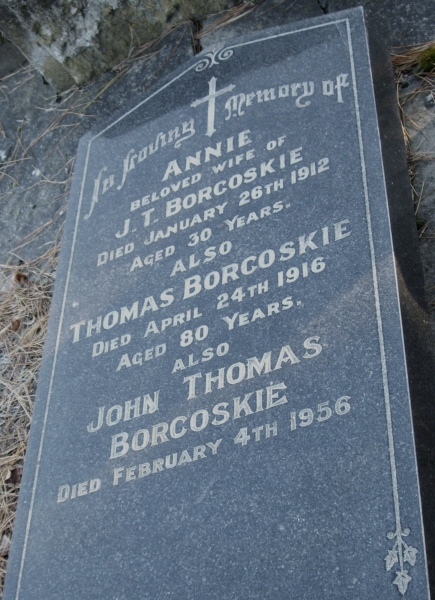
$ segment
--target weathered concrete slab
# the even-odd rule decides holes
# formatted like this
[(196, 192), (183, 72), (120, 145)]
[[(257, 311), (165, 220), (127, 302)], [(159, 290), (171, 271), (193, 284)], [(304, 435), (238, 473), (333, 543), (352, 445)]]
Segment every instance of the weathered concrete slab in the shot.
[(435, 3), (431, 0), (421, 0), (414, 2), (391, 0), (321, 0), (323, 5), (328, 12), (334, 12), (358, 6), (363, 6), (366, 18), (371, 25), (375, 25), (379, 33), (390, 46), (414, 45), (435, 39)]
[(323, 12), (317, 0), (266, 0), (257, 6), (253, 5), (253, 10), (239, 19), (227, 24), (223, 27), (215, 28), (221, 17), (218, 15), (209, 17), (203, 20), (202, 25), (201, 45), (204, 50), (214, 45), (251, 33), (256, 33), (258, 30), (272, 27), (281, 26), (300, 20), (321, 16)]
[(24, 56), (15, 45), (10, 42), (5, 42), (0, 45), (0, 78), (12, 72), (21, 66), (27, 60)]

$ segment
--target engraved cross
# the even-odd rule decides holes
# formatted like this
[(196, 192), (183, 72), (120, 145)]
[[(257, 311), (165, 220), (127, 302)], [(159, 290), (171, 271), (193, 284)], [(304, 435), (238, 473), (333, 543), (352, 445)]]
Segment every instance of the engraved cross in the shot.
[(212, 77), (209, 82), (209, 95), (201, 99), (194, 101), (191, 105), (192, 107), (196, 107), (200, 104), (208, 102), (207, 132), (206, 133), (207, 136), (211, 137), (216, 130), (214, 126), (215, 118), (215, 112), (216, 98), (221, 95), (228, 92), (232, 91), (234, 89), (235, 85), (232, 84), (216, 92), (216, 83), (217, 79), (214, 77)]

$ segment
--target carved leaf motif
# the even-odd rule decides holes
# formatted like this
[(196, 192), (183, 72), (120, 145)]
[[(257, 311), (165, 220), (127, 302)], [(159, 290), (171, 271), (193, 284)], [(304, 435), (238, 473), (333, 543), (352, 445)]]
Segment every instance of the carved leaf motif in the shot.
[(416, 561), (417, 549), (411, 546), (407, 546), (404, 551), (404, 560), (408, 562), (411, 566), (414, 566)]
[(394, 581), (393, 582), (394, 585), (397, 585), (399, 592), (403, 595), (405, 594), (407, 590), (408, 584), (412, 579), (408, 574), (407, 570), (404, 570), (396, 572), (396, 577)]
[(392, 568), (394, 564), (398, 562), (398, 554), (396, 550), (390, 550), (385, 558), (386, 564), (386, 569), (388, 572)]

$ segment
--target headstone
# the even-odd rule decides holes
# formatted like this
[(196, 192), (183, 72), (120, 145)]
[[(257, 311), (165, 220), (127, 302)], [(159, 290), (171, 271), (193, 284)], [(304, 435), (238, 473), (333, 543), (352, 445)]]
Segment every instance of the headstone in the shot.
[(428, 579), (398, 289), (403, 273), (395, 273), (386, 190), (376, 111), (362, 10), (355, 9), (238, 39), (196, 57), (144, 96), (144, 100), (80, 143), (36, 403), (4, 600), (92, 598), (96, 600), (249, 598), (346, 599), (428, 598)]

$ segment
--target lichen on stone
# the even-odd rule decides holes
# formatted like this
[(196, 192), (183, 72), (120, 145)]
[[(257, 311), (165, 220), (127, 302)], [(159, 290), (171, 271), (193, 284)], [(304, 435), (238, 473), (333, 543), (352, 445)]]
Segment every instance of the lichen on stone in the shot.
[(30, 61), (59, 92), (71, 87), (71, 82), (82, 85), (97, 77), (127, 58), (132, 48), (151, 41), (167, 30), (185, 21), (204, 18), (208, 14), (234, 6), (236, 0), (183, 0), (176, 2), (172, 0), (78, 0), (40, 0), (30, 3), (24, 3), (20, 0), (0, 0), (0, 30), (19, 47)]

